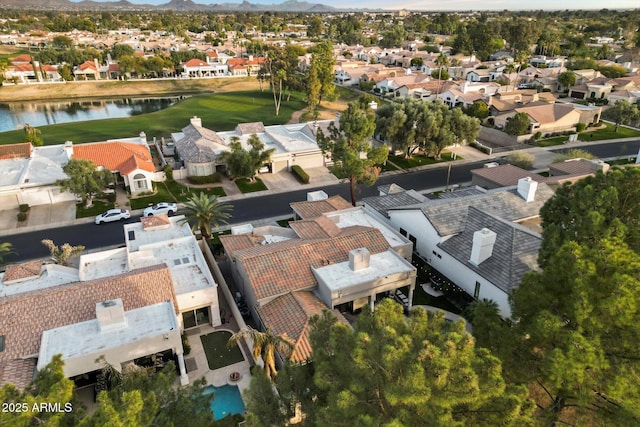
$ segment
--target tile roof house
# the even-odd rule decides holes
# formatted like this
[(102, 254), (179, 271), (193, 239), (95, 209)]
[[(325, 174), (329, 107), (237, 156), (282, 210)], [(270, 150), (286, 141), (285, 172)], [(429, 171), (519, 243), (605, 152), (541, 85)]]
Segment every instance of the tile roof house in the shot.
[(116, 171), (124, 180), (125, 186), (129, 187), (132, 194), (136, 194), (151, 191), (153, 187), (152, 182), (156, 180), (156, 169), (146, 139), (146, 135), (142, 132), (139, 139), (127, 139), (120, 141), (111, 141), (73, 145), (69, 142), (65, 143), (73, 152), (73, 158), (92, 161), (96, 166), (100, 166), (115, 173)]
[(523, 178), (530, 177), (537, 182), (547, 182), (547, 178), (540, 175), (510, 164), (506, 164), (493, 167), (487, 167), (471, 170), (472, 178), (472, 185), (478, 186), (488, 189), (492, 189), (509, 186), (517, 185), (518, 180)]
[[(289, 337), (301, 343), (290, 356), (292, 360), (301, 361), (310, 354), (306, 326), (311, 313), (318, 313), (322, 307), (333, 309), (339, 306), (343, 309), (355, 310), (368, 304), (372, 309), (377, 296), (407, 286), (413, 291), (416, 274), (415, 269), (401, 254), (411, 243), (379, 221), (380, 230), (371, 224), (377, 223), (375, 219), (364, 220), (362, 209), (354, 209), (349, 205), (351, 209), (331, 212), (327, 214), (289, 223), (289, 228), (275, 227), (247, 228), (245, 234), (219, 236), (236, 284), (251, 308), (259, 317), (264, 327), (286, 332)], [(326, 199), (312, 202), (326, 206)]]
[[(504, 187), (492, 190), (485, 190), (479, 187), (447, 193), (444, 197), (415, 204), (411, 199), (406, 206), (398, 205), (388, 208), (386, 214), (388, 223), (414, 243), (414, 253), (436, 269), (469, 294), (477, 298), (489, 298), (497, 302), (503, 316), (510, 316), (507, 287), (490, 282), (490, 276), (478, 281), (482, 283), (476, 296), (475, 280), (470, 282), (471, 268), (452, 261), (456, 258), (443, 254), (442, 245), (467, 230), (471, 212), (480, 211), (505, 223), (529, 227), (534, 233), (539, 231), (538, 222), (539, 210), (553, 194), (553, 190), (545, 183), (539, 183), (529, 177), (519, 179), (516, 186)], [(497, 270), (500, 268), (512, 268), (506, 264), (490, 263), (495, 269), (496, 277), (508, 274)], [(365, 201), (365, 208), (373, 209), (374, 204), (381, 207), (382, 203), (373, 198)], [(394, 195), (380, 196), (380, 200)], [(469, 257), (469, 254), (459, 255)]]
[(514, 110), (495, 116), (494, 121), (494, 125), (505, 127), (508, 121), (517, 113), (524, 113), (528, 115), (530, 123), (527, 133), (532, 134), (539, 132), (543, 134), (559, 131), (575, 130), (575, 125), (584, 121), (579, 109), (570, 104), (531, 103), (524, 106), (516, 108)]
[[(121, 297), (125, 310), (141, 309), (154, 304), (169, 302), (171, 307), (176, 307), (176, 298), (170, 272), (166, 265), (159, 265), (133, 270), (123, 274), (87, 281), (80, 281), (78, 275), (73, 273), (71, 268), (54, 265), (42, 266), (40, 260), (23, 265), (14, 266), (3, 275), (0, 287), (0, 333), (3, 337), (4, 349), (0, 354), (0, 383), (10, 382), (22, 388), (32, 380), (34, 371), (25, 376), (25, 366), (34, 366), (43, 345), (42, 337), (45, 331), (96, 319), (96, 303)], [(178, 329), (177, 336), (163, 344), (162, 349), (149, 346), (143, 355), (169, 349), (183, 353)], [(132, 360), (120, 350), (112, 351), (105, 350), (108, 360), (120, 363)], [(38, 360), (38, 366), (45, 365), (50, 360)], [(84, 373), (100, 368), (95, 366)], [(76, 369), (70, 363), (69, 370)], [(136, 342), (135, 337), (129, 342)]]
[[(262, 324), (267, 325), (274, 334), (286, 336), (294, 342), (294, 346), (290, 352), (281, 355), (293, 363), (304, 363), (311, 359), (313, 350), (309, 339), (310, 331), (310, 319), (315, 315), (321, 315), (323, 311), (328, 309), (326, 305), (311, 292), (307, 291), (294, 291), (279, 297), (264, 306), (258, 307), (256, 310)], [(341, 322), (348, 323), (339, 311), (334, 309), (333, 313)]]
[(318, 217), (325, 213), (351, 208), (353, 205), (340, 196), (330, 196), (324, 200), (314, 201), (302, 201), (289, 203), (294, 212), (294, 216), (297, 218), (306, 219)]

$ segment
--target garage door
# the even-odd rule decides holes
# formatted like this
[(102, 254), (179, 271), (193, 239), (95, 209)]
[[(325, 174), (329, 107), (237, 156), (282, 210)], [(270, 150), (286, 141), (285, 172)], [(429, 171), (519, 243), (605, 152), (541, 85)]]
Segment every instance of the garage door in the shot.
[(288, 163), (285, 159), (285, 161), (281, 161), (273, 162), (273, 168), (272, 172), (275, 173), (288, 170)]
[(299, 165), (301, 167), (306, 169), (319, 167), (323, 166), (323, 158), (321, 152), (316, 154), (308, 155), (297, 155), (295, 160), (295, 164)]

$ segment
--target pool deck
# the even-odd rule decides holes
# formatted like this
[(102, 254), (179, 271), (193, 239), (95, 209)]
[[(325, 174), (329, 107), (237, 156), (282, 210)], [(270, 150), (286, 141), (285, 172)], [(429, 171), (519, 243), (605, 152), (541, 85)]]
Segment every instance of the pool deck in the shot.
[[(239, 346), (242, 352), (245, 360), (225, 367), (213, 370), (209, 369), (205, 352), (202, 343), (199, 337), (217, 331), (228, 331), (232, 333), (237, 332), (238, 326), (232, 318), (230, 322), (218, 327), (213, 327), (209, 325), (199, 327), (197, 333), (188, 333), (191, 350), (190, 354), (185, 356), (185, 360), (194, 359), (198, 369), (189, 371), (188, 375), (190, 383), (203, 377), (206, 378), (208, 384), (218, 387), (228, 384), (238, 386), (241, 392), (248, 388), (251, 380), (249, 360), (252, 356), (245, 353), (244, 346)], [(240, 375), (239, 381), (230, 381), (230, 374), (237, 371)]]

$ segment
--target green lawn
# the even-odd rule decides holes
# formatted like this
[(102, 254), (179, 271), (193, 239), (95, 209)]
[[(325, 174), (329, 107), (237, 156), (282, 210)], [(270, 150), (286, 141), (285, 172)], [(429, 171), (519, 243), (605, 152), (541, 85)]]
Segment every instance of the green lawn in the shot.
[[(401, 156), (389, 156), (389, 160), (397, 165), (403, 169), (408, 169), (413, 168), (419, 166), (432, 164), (446, 162), (452, 160), (452, 153), (441, 153), (441, 160), (436, 160), (430, 157), (419, 155), (415, 155), (411, 157), (406, 159)], [(459, 156), (455, 160), (460, 160), (463, 158)]]
[(185, 202), (193, 195), (202, 192), (209, 194), (214, 194), (221, 197), (227, 195), (222, 187), (214, 187), (197, 189), (184, 186), (176, 181), (172, 181), (170, 182), (164, 182), (156, 183), (156, 193), (148, 196), (135, 198), (131, 198), (131, 209), (136, 210), (145, 208), (149, 205), (161, 202)]
[[(275, 115), (272, 94), (268, 91), (246, 91), (215, 94), (198, 95), (186, 99), (169, 108), (151, 113), (124, 118), (68, 123), (38, 127), (46, 145), (61, 144), (68, 140), (78, 143), (82, 143), (138, 136), (143, 130), (150, 141), (154, 137), (170, 137), (170, 133), (178, 131), (189, 124), (189, 119), (195, 115), (201, 118), (203, 126), (218, 131), (232, 130), (240, 123), (261, 121), (266, 125), (287, 123), (293, 112), (304, 108), (303, 94), (294, 92), (289, 101), (283, 100), (279, 116)], [(0, 133), (0, 140), (2, 144), (23, 142), (24, 132), (20, 130)]]
[(200, 336), (207, 359), (208, 363), (209, 369), (213, 370), (221, 368), (244, 360), (242, 353), (237, 345), (231, 348), (227, 348), (227, 343), (232, 334), (227, 331), (219, 331)]
[(261, 179), (257, 178), (256, 177), (255, 182), (251, 182), (249, 179), (243, 178), (239, 178), (234, 181), (236, 185), (242, 193), (247, 193), (261, 191), (269, 189), (265, 185)]
[(94, 200), (93, 205), (89, 208), (85, 208), (83, 203), (76, 205), (76, 219), (81, 218), (94, 217), (110, 209), (114, 208), (114, 203), (110, 203), (98, 200)]
[(414, 290), (413, 301), (413, 305), (426, 305), (435, 307), (457, 314), (461, 314), (461, 311), (455, 306), (447, 300), (444, 296), (438, 297), (434, 297), (426, 293), (420, 286), (416, 285)]
[(381, 165), (381, 171), (384, 172), (389, 171), (393, 171), (398, 170), (398, 168), (389, 162), (384, 163), (386, 164)]
[[(578, 139), (582, 141), (597, 141), (621, 138), (636, 137), (640, 136), (640, 131), (624, 127), (619, 127), (618, 132), (615, 132), (615, 125), (609, 123), (603, 122), (605, 126), (604, 128), (596, 130), (587, 130), (580, 133)], [(557, 145), (560, 145), (568, 141), (569, 137), (567, 134), (566, 136), (562, 136), (545, 139), (537, 141), (536, 145), (540, 147), (545, 147)]]

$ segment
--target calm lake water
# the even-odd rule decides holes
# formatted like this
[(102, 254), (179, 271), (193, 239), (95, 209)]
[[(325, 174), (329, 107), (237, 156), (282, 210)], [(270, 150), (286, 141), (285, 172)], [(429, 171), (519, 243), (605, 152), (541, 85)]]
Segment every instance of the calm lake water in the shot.
[(10, 131), (22, 128), (25, 123), (34, 127), (62, 123), (127, 117), (157, 111), (168, 107), (181, 100), (185, 96), (173, 96), (175, 97), (152, 98), (122, 98), (78, 100), (71, 101), (8, 103), (0, 104), (0, 132)]

